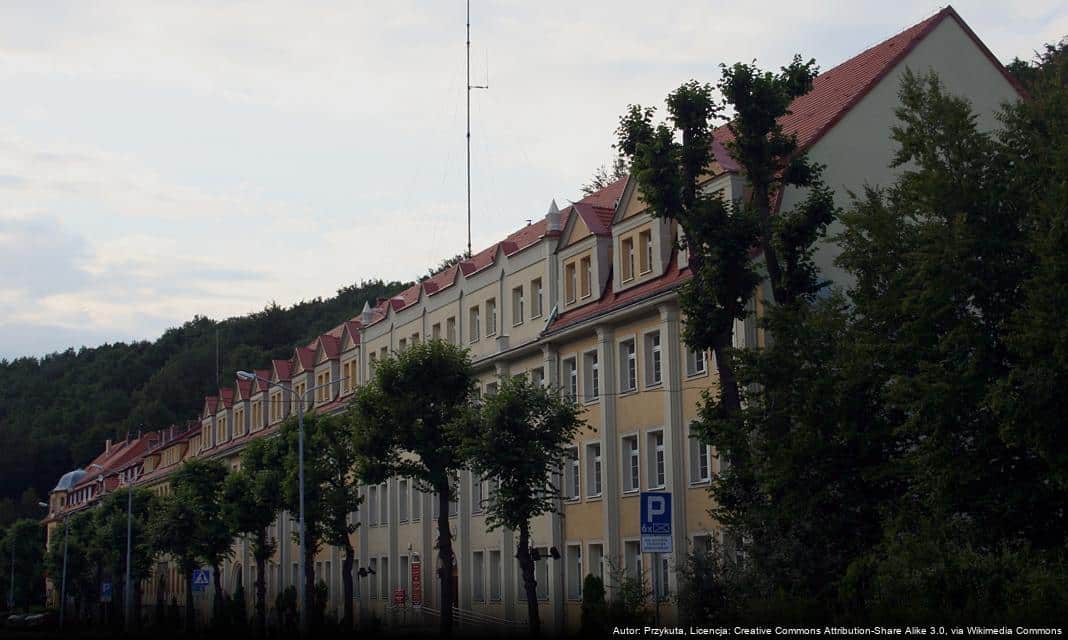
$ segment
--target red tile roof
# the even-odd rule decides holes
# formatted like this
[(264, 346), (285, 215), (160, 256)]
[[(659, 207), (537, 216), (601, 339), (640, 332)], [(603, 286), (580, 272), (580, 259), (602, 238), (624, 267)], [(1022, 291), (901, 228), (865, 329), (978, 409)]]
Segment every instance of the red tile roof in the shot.
[(222, 401), (223, 407), (226, 408), (232, 407), (233, 403), (234, 395), (234, 390), (231, 388), (221, 388), (219, 391), (219, 397)]
[[(327, 358), (331, 360), (338, 359), (340, 355), (340, 338), (331, 333), (327, 333), (320, 336), (317, 341), (323, 350)], [(338, 330), (344, 330), (344, 325), (340, 325), (331, 331)]]
[(216, 413), (218, 406), (218, 396), (206, 396), (205, 399), (205, 405), (206, 409), (205, 414), (207, 416), (215, 415), (213, 414)]
[[(863, 98), (912, 51), (914, 47), (945, 19), (954, 19), (989, 60), (1020, 93), (1024, 95), (1022, 87), (979, 39), (952, 7), (948, 6), (934, 15), (881, 42), (825, 72), (820, 73), (814, 80), (811, 91), (795, 99), (789, 107), (790, 113), (779, 120), (785, 132), (796, 134), (799, 150), (804, 150), (817, 142), (854, 106)], [(723, 145), (733, 137), (726, 125), (716, 129), (713, 141), (715, 158), (726, 171), (737, 171), (738, 167)]]
[(238, 394), (241, 399), (247, 400), (252, 394), (252, 381), (239, 378), (236, 381)]
[(279, 381), (289, 381), (291, 378), (291, 360), (274, 359), (272, 362), (272, 367), (277, 376)]
[(269, 381), (273, 372), (269, 369), (256, 369), (253, 373), (257, 376), (256, 383), (256, 391), (261, 392), (265, 391), (269, 388), (268, 379)]
[(596, 207), (614, 209), (620, 198), (626, 185), (626, 178), (622, 178), (587, 196), (577, 202), (590, 205)]
[(294, 365), (297, 363), (295, 359), (299, 359), (300, 366), (305, 370), (312, 370), (314, 366), (315, 351), (306, 347), (296, 347), (294, 357)]

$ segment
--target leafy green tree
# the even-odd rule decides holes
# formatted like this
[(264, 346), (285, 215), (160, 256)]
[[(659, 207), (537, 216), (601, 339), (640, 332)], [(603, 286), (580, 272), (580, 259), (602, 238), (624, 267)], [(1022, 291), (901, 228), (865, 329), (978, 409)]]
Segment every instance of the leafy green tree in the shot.
[[(454, 555), (448, 518), (449, 503), (454, 495), (450, 477), (466, 465), (462, 452), (463, 433), (471, 418), (471, 401), (475, 383), (469, 359), (465, 350), (439, 340), (432, 340), (409, 347), (403, 352), (380, 360), (376, 365), (372, 379), (357, 391), (349, 407), (357, 458), (357, 478), (371, 485), (395, 475), (410, 478), (419, 491), (436, 493), (439, 504), (437, 524), (440, 567), (453, 567)], [(448, 569), (438, 572), (441, 592), (441, 632), (447, 636), (452, 631), (454, 593)]]
[(93, 526), (94, 544), (102, 553), (102, 563), (110, 571), (115, 597), (114, 611), (125, 611), (125, 578), (127, 566), (127, 527), (129, 521), (131, 546), (130, 553), (131, 600), (134, 613), (139, 611), (141, 603), (140, 581), (148, 577), (157, 551), (148, 532), (147, 522), (156, 507), (156, 496), (146, 489), (134, 489), (128, 512), (129, 489), (121, 488), (106, 494), (93, 511)]
[(580, 634), (585, 637), (604, 633), (607, 609), (605, 588), (603, 580), (599, 577), (588, 573), (583, 580), (582, 592)]
[(488, 531), (503, 527), (518, 531), (517, 554), (526, 594), (530, 632), (536, 635), (541, 631), (534, 563), (530, 547), (530, 523), (535, 517), (557, 511), (561, 495), (559, 488), (561, 471), (568, 460), (568, 447), (583, 424), (575, 403), (521, 375), (503, 380), (497, 393), (484, 397), (480, 419), (473, 422), (464, 439), (463, 454), (480, 478), (495, 480), (496, 489), (485, 508)]
[[(345, 600), (343, 621), (347, 629), (351, 629), (354, 619), (352, 605), (353, 590), (352, 571), (355, 555), (351, 537), (356, 527), (349, 516), (357, 510), (361, 501), (356, 483), (352, 482), (356, 463), (356, 456), (349, 421), (341, 416), (312, 414), (304, 416), (305, 442), (304, 450), (305, 498), (305, 586), (309, 604), (309, 612), (315, 613), (317, 619), (308, 621), (314, 624), (321, 624), (322, 620), (318, 613), (326, 604), (313, 601), (317, 596), (314, 568), (314, 558), (324, 543), (343, 549), (345, 556), (342, 572)], [(297, 420), (291, 417), (283, 424), (279, 440), (285, 472), (282, 486), (286, 510), (291, 514), (299, 514), (299, 490), (297, 460)]]
[(185, 596), (184, 611), (185, 629), (190, 630), (194, 628), (193, 584), (193, 573), (198, 567), (197, 555), (198, 511), (189, 493), (183, 491), (162, 496), (150, 519), (149, 530), (153, 546), (158, 552), (166, 554), (175, 562), (183, 579)]
[[(746, 306), (766, 273), (776, 302), (785, 305), (816, 290), (810, 246), (823, 234), (835, 211), (831, 194), (820, 178), (820, 167), (812, 165), (797, 148), (796, 135), (784, 133), (778, 119), (787, 113), (790, 102), (810, 89), (817, 67), (797, 57), (777, 74), (741, 63), (725, 68), (718, 88), (735, 114), (727, 124), (731, 137), (725, 147), (742, 169), (747, 182), (746, 196), (729, 204), (720, 194), (704, 191), (713, 159), (714, 122), (723, 110), (712, 98), (713, 86), (690, 80), (667, 96), (668, 121), (653, 125), (654, 109), (632, 105), (619, 121), (617, 149), (630, 161), (630, 171), (652, 216), (676, 221), (682, 231), (682, 247), (687, 249), (692, 278), (681, 288), (679, 300), (686, 317), (685, 340), (692, 349), (714, 351), (720, 380), (714, 406), (727, 416), (741, 409), (741, 397), (733, 366), (732, 339), (734, 321), (746, 318)], [(808, 193), (796, 209), (772, 215), (773, 195), (789, 187), (805, 187)], [(751, 252), (754, 247), (761, 248), (760, 264)]]
[(12, 576), (12, 568), (14, 572), (14, 604), (26, 610), (30, 607), (43, 601), (44, 569), (43, 551), (45, 544), (45, 530), (39, 522), (29, 519), (20, 519), (11, 524), (4, 533), (0, 547), (0, 562), (3, 566), (3, 582), (4, 601), (8, 599)]
[(219, 461), (203, 458), (192, 458), (183, 463), (175, 473), (171, 482), (173, 492), (179, 504), (177, 517), (193, 517), (191, 553), (195, 559), (212, 568), (214, 592), (213, 603), (213, 617), (217, 622), (223, 614), (223, 593), (221, 581), (221, 568), (223, 561), (232, 554), (233, 534), (223, 516), (223, 485), (228, 472), (225, 466)]
[(66, 527), (67, 585), (67, 597), (75, 600), (75, 609), (80, 612), (83, 604), (94, 601), (94, 571), (97, 561), (91, 554), (91, 539), (94, 533), (94, 520), (92, 511), (81, 510), (68, 515), (66, 523), (58, 522), (45, 557), (45, 567), (56, 589), (57, 602), (59, 602), (64, 562), (64, 527)]
[(223, 485), (222, 512), (230, 531), (238, 535), (247, 535), (251, 543), (252, 554), (256, 564), (255, 598), (256, 622), (261, 635), (266, 635), (266, 587), (267, 563), (277, 548), (277, 541), (268, 535), (268, 531), (282, 507), (282, 496), (279, 490), (284, 477), (282, 453), (278, 440), (261, 438), (248, 443), (242, 451), (240, 470), (227, 476)]

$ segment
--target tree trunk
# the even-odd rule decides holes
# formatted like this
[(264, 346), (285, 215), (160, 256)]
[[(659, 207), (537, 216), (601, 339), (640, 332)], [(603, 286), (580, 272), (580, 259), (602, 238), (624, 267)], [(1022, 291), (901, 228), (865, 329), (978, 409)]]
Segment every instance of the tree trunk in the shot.
[(266, 623), (266, 615), (267, 611), (266, 604), (266, 557), (263, 551), (267, 545), (267, 537), (266, 530), (257, 531), (256, 552), (255, 557), (257, 569), (257, 577), (255, 585), (255, 597), (256, 619), (260, 637), (266, 637), (267, 628)]
[(342, 626), (343, 632), (348, 632), (352, 630), (354, 621), (353, 604), (353, 583), (352, 572), (354, 561), (354, 550), (346, 535), (345, 554), (342, 571), (343, 583), (344, 604)]
[(449, 522), (449, 506), (451, 490), (448, 484), (438, 489), (439, 512), (437, 521), (438, 533), (439, 565), (439, 580), (441, 593), (440, 631), (443, 636), (451, 636), (453, 623), (453, 605), (456, 595), (453, 591), (452, 572), (454, 559)]
[(143, 601), (143, 593), (141, 587), (141, 580), (131, 577), (131, 587), (133, 591), (132, 596), (132, 607), (130, 613), (132, 618), (131, 623), (131, 630), (140, 631), (142, 618), (141, 613)]
[(529, 544), (529, 523), (520, 527), (517, 554), (518, 560), (523, 577), (524, 588), (527, 602), (529, 631), (532, 636), (540, 636), (540, 617), (537, 597), (534, 561), (531, 556)]
[(185, 629), (191, 632), (194, 628), (193, 581), (193, 573), (194, 569), (191, 567), (185, 567), (185, 574), (186, 587), (185, 592)]
[(737, 413), (741, 408), (740, 394), (737, 379), (727, 352), (732, 345), (732, 329), (715, 336), (713, 348), (715, 354), (720, 386), (721, 400), (726, 411), (731, 415)]
[(220, 624), (223, 611), (223, 594), (221, 582), (220, 568), (218, 564), (214, 563), (212, 565), (214, 590), (213, 605), (213, 623), (217, 625)]
[(760, 243), (769, 277), (771, 283), (772, 293), (775, 301), (781, 304), (787, 304), (786, 293), (783, 287), (781, 267), (778, 262), (777, 254), (772, 243), (773, 233), (771, 218), (770, 201), (766, 186), (753, 186), (753, 202), (757, 212), (761, 233)]

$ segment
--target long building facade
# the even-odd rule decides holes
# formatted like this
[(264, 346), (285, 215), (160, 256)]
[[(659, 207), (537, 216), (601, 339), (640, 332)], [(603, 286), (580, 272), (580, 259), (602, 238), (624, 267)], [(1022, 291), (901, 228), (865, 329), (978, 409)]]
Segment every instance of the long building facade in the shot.
[[(290, 359), (250, 364), (259, 376), (295, 391), (310, 412), (342, 412), (353, 392), (369, 379), (377, 361), (421, 341), (440, 338), (469, 349), (482, 394), (493, 394), (503, 378), (522, 374), (563, 391), (580, 403), (586, 426), (572, 444), (572, 457), (561, 477), (561, 513), (541, 517), (532, 528), (532, 546), (539, 550), (536, 574), (541, 617), (549, 628), (573, 628), (579, 624), (582, 582), (587, 573), (604, 577), (611, 595), (613, 570), (642, 576), (661, 593), (665, 621), (676, 616), (670, 598), (678, 589), (676, 563), (685, 553), (723, 535), (712, 517), (709, 484), (720, 468), (716, 453), (690, 433), (702, 393), (716, 390), (717, 379), (711, 354), (691, 351), (684, 345), (677, 289), (689, 276), (686, 252), (677, 248), (679, 230), (673, 222), (650, 217), (632, 180), (621, 180), (561, 209), (554, 202), (544, 216), (492, 246), (386, 300), (380, 300), (307, 345), (296, 346)], [(893, 182), (891, 133), (901, 78), (906, 69), (937, 72), (948, 91), (970, 99), (981, 127), (994, 128), (999, 107), (1020, 97), (1019, 87), (954, 10), (948, 8), (819, 75), (811, 92), (795, 101), (783, 123), (815, 161), (825, 165), (824, 177), (841, 207), (849, 206), (849, 193)], [(265, 383), (239, 380), (203, 401), (197, 421), (112, 442), (84, 470), (65, 475), (52, 494), (49, 533), (54, 536), (64, 513), (89, 506), (107, 492), (132, 482), (166, 495), (171, 473), (189, 457), (216, 457), (235, 469), (243, 446), (252, 439), (272, 436), (297, 407), (290, 394)], [(380, 485), (359, 487), (365, 502), (352, 516), (359, 526), (353, 537), (359, 571), (355, 578), (358, 613), (396, 621), (439, 607), (435, 537), (436, 499), (415, 489), (407, 478), (392, 478)], [(456, 554), (457, 607), (471, 616), (522, 623), (527, 615), (512, 531), (488, 531), (483, 511), (491, 482), (462, 472), (449, 514)], [(638, 497), (641, 491), (671, 492), (674, 555), (641, 554)], [(283, 512), (269, 532), (281, 543), (266, 576), (268, 600), (299, 581), (293, 519)], [(746, 183), (724, 148), (727, 130), (715, 132), (714, 157), (705, 189), (740, 199)], [(184, 584), (174, 564), (162, 558), (144, 588), (144, 602), (185, 600)], [(330, 610), (341, 611), (343, 551), (325, 547), (315, 561), (315, 577), (328, 585)], [(243, 583), (250, 599), (256, 570), (247, 541), (237, 540), (221, 576), (228, 591)], [(765, 338), (756, 321), (763, 309), (766, 287), (761, 287), (744, 322), (736, 322), (735, 347), (760, 349)], [(833, 264), (837, 247), (826, 243), (817, 254), (821, 270), (841, 284), (846, 278)], [(789, 209), (803, 194), (788, 189), (778, 204)], [(210, 592), (205, 592), (199, 602), (210, 607)]]

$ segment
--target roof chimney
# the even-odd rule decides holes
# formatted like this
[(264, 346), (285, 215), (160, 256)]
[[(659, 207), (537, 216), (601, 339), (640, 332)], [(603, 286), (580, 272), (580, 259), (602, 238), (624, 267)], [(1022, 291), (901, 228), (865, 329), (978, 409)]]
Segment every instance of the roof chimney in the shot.
[(370, 324), (373, 318), (373, 313), (368, 302), (365, 301), (365, 303), (361, 312), (361, 320), (362, 324), (366, 326)]
[(546, 229), (547, 232), (561, 232), (561, 215), (554, 198), (546, 215), (547, 228)]
[(106, 439), (105, 448), (105, 453), (109, 453), (112, 445), (112, 440), (110, 439)]

